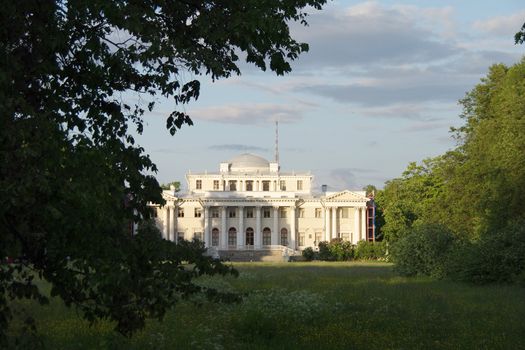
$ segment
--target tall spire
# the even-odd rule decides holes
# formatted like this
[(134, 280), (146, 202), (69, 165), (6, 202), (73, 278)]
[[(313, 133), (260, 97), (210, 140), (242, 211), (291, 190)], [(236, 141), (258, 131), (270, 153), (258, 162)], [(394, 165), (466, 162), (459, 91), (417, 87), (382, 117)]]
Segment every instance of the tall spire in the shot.
[(276, 120), (275, 123), (275, 137), (276, 135), (275, 144), (275, 162), (278, 163), (279, 163), (279, 157), (278, 140), (278, 120)]

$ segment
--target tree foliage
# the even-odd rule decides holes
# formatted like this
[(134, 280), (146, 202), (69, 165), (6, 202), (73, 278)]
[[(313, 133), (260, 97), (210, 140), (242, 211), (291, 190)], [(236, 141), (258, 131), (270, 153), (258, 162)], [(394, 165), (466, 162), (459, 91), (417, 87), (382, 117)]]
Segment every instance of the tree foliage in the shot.
[[(195, 77), (205, 74), (214, 80), (241, 73), (238, 64), (240, 57), (262, 69), (284, 74), (291, 70), (290, 62), (308, 49), (307, 44), (295, 41), (290, 35), (289, 22), (296, 21), (306, 24), (306, 6), (320, 9), (326, 0), (308, 0), (215, 2), (154, 0), (150, 1), (41, 1), (29, 0), (20, 2), (6, 2), (1, 6), (0, 63), (0, 256), (21, 256), (25, 266), (53, 284), (52, 292), (67, 303), (80, 307), (87, 318), (107, 317), (116, 321), (119, 331), (128, 335), (142, 326), (145, 316), (160, 317), (176, 298), (175, 291), (195, 291), (188, 278), (201, 273), (225, 272), (224, 267), (210, 260), (199, 260), (196, 247), (175, 247), (157, 240), (150, 243), (129, 234), (129, 223), (150, 217), (147, 202), (163, 203), (158, 182), (150, 174), (158, 170), (132, 136), (130, 128), (142, 133), (144, 112), (153, 110), (158, 97), (170, 97), (176, 107), (198, 98), (200, 83)], [(30, 277), (15, 273), (11, 267), (2, 265), (0, 287), (0, 335), (4, 335), (9, 320), (8, 297), (39, 296)], [(167, 116), (166, 127), (172, 135), (185, 124), (192, 124), (190, 117), (179, 108)], [(180, 264), (183, 259), (195, 262), (194, 272), (181, 272)], [(168, 258), (174, 263), (161, 263)]]
[[(464, 280), (489, 282), (510, 281), (523, 270), (523, 262), (515, 257), (522, 251), (521, 244), (525, 238), (524, 233), (515, 222), (523, 223), (525, 216), (525, 124), (525, 58), (511, 67), (500, 64), (493, 65), (486, 76), (462, 100), (464, 125), (452, 130), (459, 146), (443, 155), (423, 161), (421, 165), (411, 163), (401, 177), (388, 182), (383, 190), (376, 196), (376, 200), (382, 208), (386, 222), (383, 229), (386, 239), (392, 242), (400, 242), (401, 261), (408, 261), (404, 268), (416, 263), (417, 253), (422, 247), (416, 242), (409, 242), (418, 235), (405, 236), (410, 232), (436, 224), (441, 225), (443, 232), (452, 232), (458, 241), (453, 254), (449, 257), (451, 265), (450, 274)], [(422, 271), (430, 275), (427, 265)], [(425, 244), (435, 244), (428, 239)], [(491, 252), (496, 248), (500, 252)], [(513, 243), (518, 248), (512, 249)]]

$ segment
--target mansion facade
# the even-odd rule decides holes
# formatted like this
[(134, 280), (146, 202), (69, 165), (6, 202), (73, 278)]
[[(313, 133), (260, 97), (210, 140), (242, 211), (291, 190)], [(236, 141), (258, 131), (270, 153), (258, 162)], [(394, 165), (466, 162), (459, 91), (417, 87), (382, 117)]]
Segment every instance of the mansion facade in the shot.
[(195, 238), (203, 241), (206, 247), (219, 250), (269, 249), (278, 247), (294, 253), (307, 247), (316, 248), (319, 242), (337, 238), (356, 243), (361, 240), (374, 241), (374, 214), (373, 201), (362, 191), (323, 192), (316, 195), (312, 190), (313, 175), (306, 173), (281, 173), (278, 162), (271, 162), (254, 154), (243, 154), (220, 164), (219, 172), (207, 173), (187, 174), (188, 193), (180, 194), (173, 189), (163, 191), (163, 197), (166, 201), (165, 206), (155, 206), (157, 223), (165, 239), (176, 241), (180, 239), (190, 240)]

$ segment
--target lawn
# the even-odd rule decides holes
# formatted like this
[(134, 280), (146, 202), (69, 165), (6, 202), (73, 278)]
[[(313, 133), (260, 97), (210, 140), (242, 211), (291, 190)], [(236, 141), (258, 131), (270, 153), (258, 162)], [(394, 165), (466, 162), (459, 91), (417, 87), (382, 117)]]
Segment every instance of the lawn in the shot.
[(101, 322), (92, 327), (80, 319), (75, 311), (65, 308), (59, 300), (53, 300), (50, 306), (41, 307), (26, 301), (22, 304), (36, 316), (41, 339), (49, 349), (321, 349), (525, 349), (525, 288), (514, 286), (474, 286), (446, 281), (438, 281), (427, 278), (403, 278), (395, 275), (390, 265), (379, 263), (257, 263), (235, 264), (241, 275), (237, 278), (204, 278), (199, 283), (223, 289), (249, 293), (241, 304), (229, 305), (212, 304), (202, 300), (179, 303), (163, 322), (149, 321), (145, 330), (128, 339), (114, 333), (109, 322)]

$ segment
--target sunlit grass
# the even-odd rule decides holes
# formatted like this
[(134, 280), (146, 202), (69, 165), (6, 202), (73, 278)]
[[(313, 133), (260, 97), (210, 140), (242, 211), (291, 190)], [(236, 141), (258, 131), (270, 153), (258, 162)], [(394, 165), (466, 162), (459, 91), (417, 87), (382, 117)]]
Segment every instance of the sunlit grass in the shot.
[(479, 287), (445, 281), (437, 281), (427, 278), (407, 278), (396, 276), (388, 263), (335, 263), (317, 262), (280, 264), (260, 263), (235, 264), (241, 273), (239, 278), (205, 278), (198, 282), (224, 290), (233, 290), (249, 294), (241, 304), (223, 305), (204, 302), (199, 307), (190, 302), (181, 302), (166, 317), (164, 322), (149, 321), (145, 330), (128, 339), (114, 333), (109, 322), (101, 322), (92, 327), (80, 319), (74, 310), (67, 309), (59, 300), (53, 300), (50, 306), (42, 307), (26, 302), (22, 303), (36, 316), (41, 337), (48, 348), (73, 349), (105, 348), (110, 349), (302, 349), (419, 349), (423, 348), (446, 349), (525, 349), (525, 325), (522, 320), (525, 313), (525, 288), (513, 286), (497, 286)]

